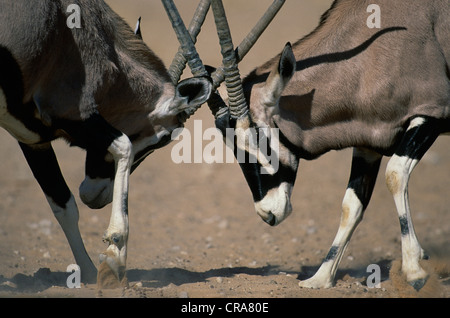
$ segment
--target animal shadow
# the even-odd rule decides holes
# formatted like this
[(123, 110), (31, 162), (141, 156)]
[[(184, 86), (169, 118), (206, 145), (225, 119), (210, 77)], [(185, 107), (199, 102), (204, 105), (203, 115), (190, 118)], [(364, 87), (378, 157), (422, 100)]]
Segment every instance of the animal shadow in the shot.
[(25, 292), (34, 293), (41, 292), (49, 288), (54, 286), (67, 287), (67, 279), (70, 273), (64, 272), (52, 272), (47, 268), (40, 268), (37, 272), (32, 275), (27, 275), (20, 273), (16, 274), (12, 279), (8, 279), (0, 275), (0, 291)]
[(129, 282), (138, 281), (142, 282), (143, 287), (156, 288), (160, 288), (172, 284), (179, 286), (180, 285), (207, 281), (210, 277), (230, 277), (241, 274), (265, 276), (276, 272), (276, 267), (272, 266), (265, 266), (263, 267), (255, 268), (241, 267), (225, 268), (213, 269), (202, 272), (196, 272), (178, 268), (160, 268), (147, 270), (139, 269), (131, 269), (127, 271), (127, 275)]

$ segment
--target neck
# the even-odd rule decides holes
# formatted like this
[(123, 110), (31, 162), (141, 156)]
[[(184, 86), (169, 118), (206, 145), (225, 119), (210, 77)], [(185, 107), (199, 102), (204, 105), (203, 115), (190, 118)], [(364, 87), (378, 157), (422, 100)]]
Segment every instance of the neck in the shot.
[[(143, 41), (136, 36), (131, 29), (120, 17), (115, 18), (115, 48), (117, 59), (117, 63), (118, 74), (109, 89), (103, 100), (102, 107), (104, 111), (108, 113), (105, 117), (110, 117), (109, 119), (119, 127), (123, 124), (127, 129), (131, 128), (124, 122), (133, 117), (133, 120), (148, 120), (148, 115), (157, 109), (159, 101), (163, 102), (163, 96), (174, 94), (173, 90), (173, 86), (167, 71), (163, 63), (147, 46)], [(140, 126), (137, 122), (136, 127)]]

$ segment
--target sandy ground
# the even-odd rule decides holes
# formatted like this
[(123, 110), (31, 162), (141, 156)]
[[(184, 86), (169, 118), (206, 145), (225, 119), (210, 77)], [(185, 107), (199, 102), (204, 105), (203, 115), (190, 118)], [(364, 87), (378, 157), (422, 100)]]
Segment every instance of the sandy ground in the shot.
[[(0, 297), (88, 297), (218, 298), (355, 297), (359, 298), (450, 297), (450, 226), (448, 173), (450, 166), (449, 137), (440, 137), (413, 174), (410, 185), (410, 195), (416, 231), (420, 241), (432, 258), (423, 264), (432, 275), (427, 284), (419, 293), (404, 283), (399, 272), (401, 251), (399, 225), (393, 201), (384, 184), (384, 160), (372, 201), (362, 222), (355, 232), (341, 263), (335, 288), (312, 290), (298, 288), (298, 281), (314, 274), (327, 252), (336, 232), (340, 218), (340, 208), (349, 175), (351, 151), (331, 152), (312, 162), (302, 161), (292, 199), (294, 211), (287, 221), (273, 229), (263, 223), (254, 211), (250, 191), (237, 164), (174, 164), (171, 158), (172, 144), (149, 157), (131, 177), (129, 205), (130, 229), (128, 264), (129, 288), (100, 291), (95, 285), (84, 285), (79, 289), (66, 288), (66, 269), (74, 260), (62, 231), (54, 218), (15, 141), (2, 129), (0, 136), (2, 146), (0, 184), (2, 199), (0, 203)], [(293, 42), (313, 29), (323, 11), (327, 9), (331, 1), (305, 1), (289, 0), (273, 23), (240, 67), (243, 74), (278, 53), (287, 41)], [(166, 64), (170, 63), (178, 45), (160, 2), (155, 0), (108, 0), (110, 4), (133, 26), (138, 16), (143, 16), (143, 38)], [(109, 222), (110, 206), (100, 210), (90, 210), (79, 201), (81, 231), (91, 258), (98, 264), (98, 254), (106, 248), (101, 238)], [(235, 42), (240, 42), (272, 0), (225, 0)], [(64, 174), (73, 192), (78, 195), (78, 187), (84, 176), (84, 152), (58, 140), (55, 147)], [(199, 52), (205, 63), (218, 66), (220, 58), (211, 15), (199, 39)], [(366, 284), (368, 264), (378, 264), (381, 268), (381, 288), (369, 288)], [(213, 125), (209, 111), (206, 107), (189, 120), (187, 128), (192, 127), (194, 120), (202, 120), (204, 129)], [(197, 0), (176, 1), (185, 20), (190, 20)]]

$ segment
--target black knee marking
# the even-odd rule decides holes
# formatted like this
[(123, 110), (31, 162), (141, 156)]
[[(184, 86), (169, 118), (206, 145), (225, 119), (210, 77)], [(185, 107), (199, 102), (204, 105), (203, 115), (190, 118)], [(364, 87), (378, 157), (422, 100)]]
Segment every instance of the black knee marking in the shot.
[[(404, 135), (401, 142), (395, 152), (396, 155), (400, 157), (407, 157), (414, 160), (420, 160), (432, 145), (439, 135), (443, 130), (446, 122), (432, 118), (422, 117), (423, 121), (420, 125), (410, 128)], [(399, 219), (401, 230), (401, 235), (405, 236), (409, 234), (411, 230), (406, 216), (400, 216)]]

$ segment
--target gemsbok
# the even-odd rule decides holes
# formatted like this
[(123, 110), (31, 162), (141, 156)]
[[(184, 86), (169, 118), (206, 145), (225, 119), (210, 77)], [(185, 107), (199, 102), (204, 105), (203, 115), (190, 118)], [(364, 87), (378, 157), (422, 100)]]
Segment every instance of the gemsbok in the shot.
[[(80, 197), (90, 208), (100, 208), (112, 202), (112, 212), (109, 226), (102, 239), (110, 244), (101, 258), (121, 282), (125, 275), (128, 231), (128, 216), (127, 201), (129, 174), (152, 151), (169, 143), (172, 130), (183, 125), (184, 119), (208, 99), (211, 91), (210, 79), (200, 77), (184, 80), (175, 85), (161, 61), (117, 14), (103, 1), (86, 0), (80, 1), (66, 0), (52, 1), (0, 0), (0, 27), (0, 125), (19, 141), (22, 150), (54, 213), (66, 236), (77, 263), (80, 267), (82, 280), (86, 282), (94, 282), (97, 277), (97, 270), (86, 252), (78, 227), (78, 210), (73, 196), (61, 174), (51, 143), (55, 138), (64, 138), (73, 145), (86, 149), (86, 177), (80, 187)], [(69, 27), (67, 9), (77, 4), (81, 21), (80, 27)]]
[[(382, 157), (389, 156), (386, 174), (387, 186), (394, 198), (400, 222), (402, 245), (402, 269), (407, 281), (418, 290), (425, 284), (428, 274), (420, 267), (419, 260), (427, 257), (419, 243), (413, 227), (408, 199), (408, 182), (411, 172), (439, 135), (450, 132), (450, 6), (448, 0), (407, 0), (401, 1), (377, 0), (379, 23), (369, 23), (371, 0), (336, 0), (323, 15), (316, 29), (292, 45), (288, 43), (280, 54), (254, 70), (241, 81), (237, 64), (240, 58), (238, 49), (234, 52), (221, 1), (211, 0), (222, 46), (223, 67), (217, 70), (224, 70), (229, 98), (229, 110), (223, 107), (216, 111), (216, 127), (224, 133), (226, 128), (278, 128), (279, 150), (279, 169), (274, 173), (260, 173), (267, 163), (259, 157), (256, 164), (249, 160), (240, 164), (254, 199), (256, 211), (264, 221), (273, 226), (283, 221), (292, 211), (290, 196), (295, 181), (300, 159), (312, 160), (331, 150), (338, 150), (350, 147), (354, 149), (350, 177), (342, 205), (341, 222), (333, 243), (316, 274), (312, 277), (299, 283), (300, 287), (325, 288), (333, 286), (337, 268), (352, 235), (370, 201)], [(246, 151), (248, 157), (258, 155), (243, 136), (236, 132), (234, 151)], [(214, 89), (218, 86), (213, 72)], [(208, 103), (218, 94), (214, 92)]]
[[(181, 50), (168, 70), (142, 40), (139, 21), (135, 32), (102, 0), (58, 0), (54, 1), (0, 0), (0, 125), (16, 138), (34, 175), (41, 187), (55, 216), (65, 233), (84, 282), (98, 282), (100, 287), (114, 287), (126, 282), (126, 266), (128, 235), (128, 185), (130, 173), (153, 151), (168, 144), (173, 130), (183, 126), (185, 122), (212, 94), (212, 81), (207, 72), (200, 76), (179, 81), (186, 62), (191, 66), (200, 61), (193, 44), (210, 7), (210, 0), (201, 0), (184, 41), (190, 44), (189, 51)], [(73, 195), (62, 176), (51, 142), (58, 138), (65, 138), (71, 145), (86, 149), (85, 178), (79, 189), (81, 200), (91, 208), (100, 208), (112, 202), (111, 222), (102, 238), (109, 246), (100, 256), (101, 263), (98, 271), (86, 252), (78, 226), (79, 212)], [(253, 33), (249, 40), (254, 43), (272, 18), (264, 17), (259, 22), (260, 32)]]

